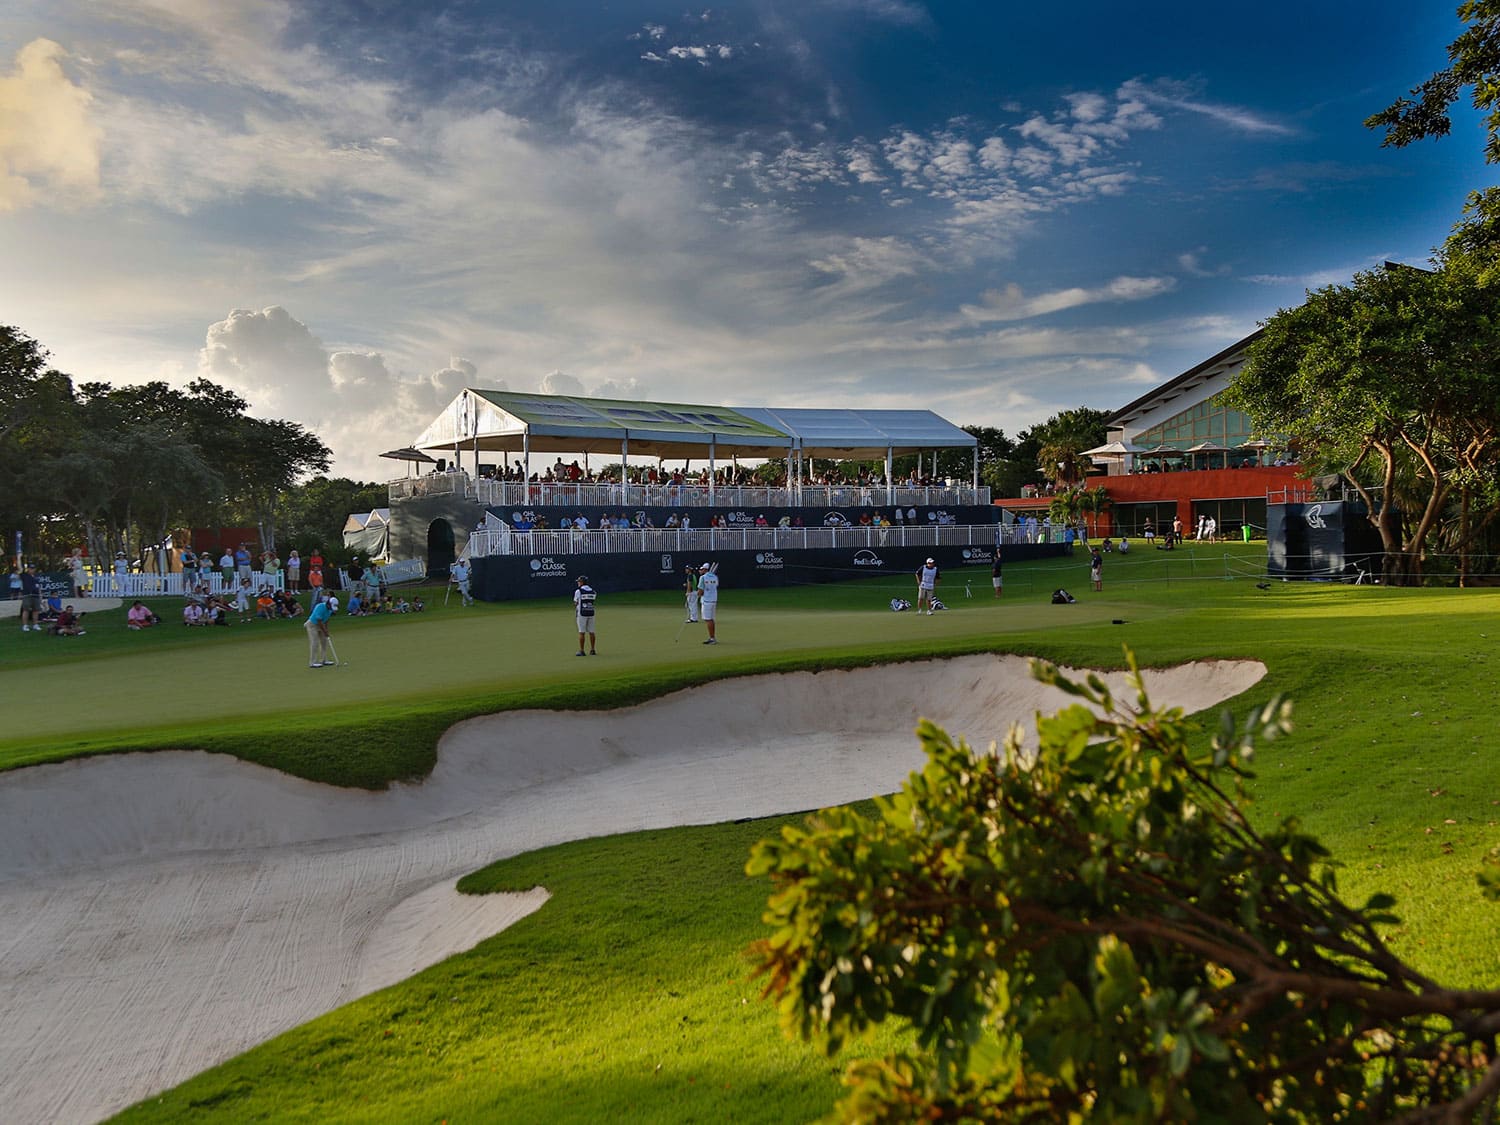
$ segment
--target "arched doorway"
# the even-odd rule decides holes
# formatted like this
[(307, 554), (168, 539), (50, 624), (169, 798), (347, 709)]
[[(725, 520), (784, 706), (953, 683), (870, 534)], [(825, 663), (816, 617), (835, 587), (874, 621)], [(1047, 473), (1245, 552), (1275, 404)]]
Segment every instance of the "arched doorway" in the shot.
[(455, 559), (455, 538), (453, 530), (448, 521), (440, 518), (432, 521), (429, 526), (427, 536), (427, 572), (429, 578), (446, 578)]

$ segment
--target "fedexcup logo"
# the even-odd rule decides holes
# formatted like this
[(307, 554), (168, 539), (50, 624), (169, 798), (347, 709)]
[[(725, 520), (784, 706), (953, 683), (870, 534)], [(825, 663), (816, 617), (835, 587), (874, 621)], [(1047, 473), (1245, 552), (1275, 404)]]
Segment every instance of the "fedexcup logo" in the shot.
[(566, 578), (567, 574), (566, 564), (550, 557), (532, 558), (529, 563), (533, 579), (540, 578)]
[(884, 561), (871, 550), (864, 549), (856, 552), (852, 560), (852, 565), (858, 567), (884, 567)]

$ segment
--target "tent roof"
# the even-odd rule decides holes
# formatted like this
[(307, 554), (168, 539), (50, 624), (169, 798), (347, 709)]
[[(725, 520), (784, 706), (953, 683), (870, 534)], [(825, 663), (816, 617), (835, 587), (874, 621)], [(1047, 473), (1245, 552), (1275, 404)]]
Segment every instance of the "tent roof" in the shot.
[(927, 410), (787, 409), (727, 407), (546, 395), (470, 388), (459, 394), (413, 443), (414, 448), (439, 452), (456, 448), (519, 454), (525, 443), (532, 452), (617, 454), (625, 440), (631, 453), (642, 456), (705, 457), (711, 446), (725, 456), (780, 458), (796, 447), (813, 456), (883, 457), (888, 447), (898, 453), (939, 448), (974, 448), (978, 439)]

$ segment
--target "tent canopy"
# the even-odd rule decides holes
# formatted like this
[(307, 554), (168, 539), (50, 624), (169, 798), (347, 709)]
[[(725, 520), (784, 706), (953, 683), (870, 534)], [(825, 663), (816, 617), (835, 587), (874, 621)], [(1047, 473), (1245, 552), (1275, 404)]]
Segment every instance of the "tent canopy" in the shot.
[(455, 449), (519, 455), (524, 447), (532, 452), (619, 454), (624, 443), (632, 456), (706, 458), (711, 447), (719, 458), (782, 458), (799, 448), (805, 456), (871, 458), (942, 448), (977, 448), (977, 439), (928, 410), (793, 409), (749, 408), (676, 404), (468, 389), (458, 395), (413, 443), (413, 448), (439, 453)]

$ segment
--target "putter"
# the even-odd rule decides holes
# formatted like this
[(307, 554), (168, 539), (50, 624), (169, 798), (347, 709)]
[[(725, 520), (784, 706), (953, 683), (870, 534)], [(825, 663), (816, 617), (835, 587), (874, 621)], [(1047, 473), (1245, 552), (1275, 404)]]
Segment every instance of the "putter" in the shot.
[(452, 590), (453, 584), (451, 580), (446, 585), (445, 591), (444, 606), (447, 607)]
[(326, 642), (327, 647), (333, 659), (333, 666), (337, 667), (342, 666), (330, 635)]
[(685, 619), (680, 625), (678, 630), (674, 638), (674, 643), (678, 642), (688, 622)]

